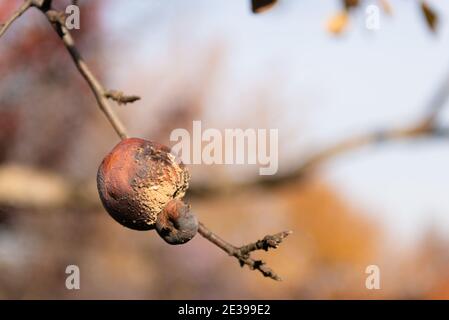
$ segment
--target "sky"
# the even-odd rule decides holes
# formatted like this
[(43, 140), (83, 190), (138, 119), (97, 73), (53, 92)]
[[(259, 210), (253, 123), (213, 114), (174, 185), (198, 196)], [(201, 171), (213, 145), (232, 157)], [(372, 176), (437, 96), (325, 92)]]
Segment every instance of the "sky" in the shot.
[[(187, 63), (194, 68), (201, 65), (203, 57), (196, 54), (215, 41), (225, 42), (225, 57), (206, 101), (205, 116), (211, 126), (235, 127), (241, 118), (248, 119), (256, 110), (242, 110), (240, 101), (251, 100), (256, 89), (267, 82), (276, 87), (270, 97), (278, 106), (269, 118), (269, 127), (280, 128), (281, 166), (289, 167), (298, 158), (348, 136), (385, 127), (407, 125), (424, 114), (426, 105), (449, 70), (449, 1), (428, 1), (439, 11), (442, 22), (438, 35), (433, 35), (427, 30), (415, 1), (392, 0), (393, 16), (380, 15), (380, 30), (370, 31), (365, 28), (363, 12), (352, 19), (348, 32), (341, 37), (333, 37), (325, 31), (325, 22), (337, 9), (337, 1), (321, 0), (280, 0), (278, 6), (265, 14), (254, 16), (248, 10), (248, 2), (237, 0), (146, 1), (140, 0), (121, 1), (106, 0), (108, 10), (104, 10), (104, 21), (109, 31), (107, 42), (112, 47), (122, 46), (123, 50), (113, 50), (107, 60), (118, 67), (109, 74), (110, 82), (121, 88), (125, 87), (133, 77), (149, 77), (153, 68), (170, 62), (173, 57), (173, 42), (177, 43), (186, 56), (177, 63)], [(448, 235), (449, 228), (449, 154), (448, 141), (437, 140), (418, 143), (398, 143), (366, 148), (336, 158), (322, 167), (322, 176), (366, 215), (385, 226), (390, 239), (406, 245), (412, 244), (430, 227)], [(151, 94), (143, 82), (131, 91), (145, 97)], [(449, 110), (445, 110), (442, 121), (448, 124)]]

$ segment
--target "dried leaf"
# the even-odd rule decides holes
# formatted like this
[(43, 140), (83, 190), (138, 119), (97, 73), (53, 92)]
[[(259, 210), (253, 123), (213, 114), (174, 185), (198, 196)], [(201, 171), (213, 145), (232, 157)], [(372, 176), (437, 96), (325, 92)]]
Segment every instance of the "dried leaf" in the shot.
[(390, 0), (379, 0), (380, 4), (380, 6), (384, 12), (385, 13), (389, 15), (392, 15), (393, 13), (392, 7), (389, 1)]
[(421, 10), (424, 15), (427, 24), (431, 31), (435, 32), (438, 22), (438, 16), (435, 10), (430, 7), (425, 1), (422, 1), (421, 4)]
[(359, 0), (343, 0), (343, 4), (345, 9), (348, 10), (352, 8), (358, 7), (357, 6), (360, 4)]
[(328, 32), (329, 32), (336, 35), (340, 34), (344, 31), (347, 26), (349, 21), (349, 17), (348, 12), (345, 10), (337, 13), (328, 20), (327, 24), (327, 28)]
[(266, 11), (270, 9), (276, 4), (277, 0), (251, 0), (252, 10), (253, 13), (260, 13)]

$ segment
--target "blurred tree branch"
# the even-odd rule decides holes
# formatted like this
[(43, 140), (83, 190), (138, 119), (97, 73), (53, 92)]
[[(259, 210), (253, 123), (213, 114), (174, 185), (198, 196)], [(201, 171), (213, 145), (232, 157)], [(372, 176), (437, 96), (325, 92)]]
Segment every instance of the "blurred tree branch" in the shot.
[(270, 184), (282, 183), (291, 180), (297, 179), (303, 176), (312, 169), (332, 158), (345, 153), (350, 152), (365, 146), (380, 144), (401, 140), (424, 138), (449, 138), (449, 127), (439, 126), (438, 120), (441, 113), (449, 98), (449, 72), (440, 86), (434, 94), (432, 98), (424, 108), (425, 112), (422, 119), (405, 127), (393, 127), (367, 133), (350, 137), (325, 148), (310, 156), (300, 165), (290, 173), (284, 176), (280, 175), (270, 177), (262, 182)]
[[(439, 118), (449, 98), (449, 71), (443, 81), (430, 100), (428, 105), (424, 106), (425, 111), (423, 117), (416, 122), (404, 127), (393, 127), (360, 134), (346, 138), (322, 149), (306, 157), (303, 161), (298, 161), (299, 165), (288, 173), (269, 176), (260, 176), (254, 181), (240, 183), (233, 186), (231, 191), (236, 191), (242, 188), (247, 188), (253, 186), (274, 186), (298, 180), (307, 177), (307, 175), (320, 165), (340, 155), (365, 147), (389, 143), (397, 141), (420, 139), (420, 138), (445, 139), (449, 139), (449, 127), (439, 124)], [(222, 186), (203, 184), (192, 189), (195, 194), (200, 195), (218, 192)]]
[[(449, 138), (449, 128), (443, 127), (437, 127), (433, 121), (430, 123), (426, 117), (425, 121), (402, 128), (391, 128), (367, 133), (350, 137), (327, 147), (307, 157), (294, 169), (287, 173), (270, 176), (260, 176), (254, 181), (239, 183), (232, 186), (231, 192), (236, 192), (243, 188), (248, 188), (256, 186), (264, 186), (271, 187), (299, 180), (304, 179), (315, 169), (324, 163), (338, 156), (354, 151), (363, 147), (389, 143), (396, 141), (411, 140), (422, 138)], [(192, 189), (192, 191), (195, 195), (202, 196), (211, 193), (219, 192), (224, 187), (220, 186), (205, 183)]]

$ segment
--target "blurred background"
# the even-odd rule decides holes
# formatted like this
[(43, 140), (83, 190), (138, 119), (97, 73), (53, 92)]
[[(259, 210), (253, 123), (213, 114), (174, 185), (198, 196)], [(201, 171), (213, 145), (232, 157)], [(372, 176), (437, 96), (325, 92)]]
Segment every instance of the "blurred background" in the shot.
[[(120, 141), (96, 105), (95, 99), (46, 19), (36, 10), (28, 10), (0, 40), (0, 299), (41, 299), (228, 299), (405, 298), (449, 299), (449, 151), (447, 138), (425, 137), (370, 145), (334, 156), (313, 169), (313, 173), (270, 186), (259, 183), (258, 166), (226, 165), (189, 165), (193, 180), (188, 200), (201, 221), (232, 244), (241, 245), (282, 230), (294, 232), (277, 250), (253, 254), (265, 260), (284, 280), (278, 283), (248, 269), (199, 236), (183, 246), (168, 246), (153, 232), (138, 232), (124, 228), (111, 219), (99, 202), (95, 182), (97, 168), (105, 154)], [(424, 8), (421, 1), (355, 1), (358, 5), (345, 10), (342, 1), (281, 0), (269, 10), (255, 15), (248, 0), (181, 0), (81, 1), (81, 28), (72, 32), (85, 59), (106, 87), (143, 97), (139, 102), (114, 107), (127, 126), (129, 134), (171, 145), (169, 134), (175, 128), (191, 129), (193, 120), (201, 120), (203, 128), (279, 128), (279, 175), (287, 176), (311, 155), (344, 139), (385, 128), (406, 126), (421, 119), (449, 72), (449, 2), (426, 0)], [(365, 289), (365, 267), (378, 264), (381, 274), (381, 290)], [(81, 270), (81, 290), (66, 290), (66, 265), (76, 264)], [(371, 4), (380, 7), (379, 29), (366, 29), (366, 7)], [(0, 0), (0, 21), (5, 21), (22, 2), (18, 0)], [(449, 106), (439, 114), (438, 124), (443, 126), (449, 122)], [(69, 1), (53, 0), (56, 8), (64, 9)], [(234, 187), (247, 182), (244, 188)]]

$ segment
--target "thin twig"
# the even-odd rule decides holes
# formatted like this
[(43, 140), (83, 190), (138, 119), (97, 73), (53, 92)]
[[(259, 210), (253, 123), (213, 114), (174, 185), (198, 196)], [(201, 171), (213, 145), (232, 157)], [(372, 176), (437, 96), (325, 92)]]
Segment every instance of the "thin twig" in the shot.
[(94, 95), (100, 108), (103, 112), (121, 139), (124, 139), (128, 137), (124, 126), (109, 104), (108, 100), (106, 97), (106, 91), (99, 81), (94, 75), (83, 59), (77, 48), (75, 47), (75, 43), (73, 38), (63, 22), (62, 16), (60, 12), (53, 10), (42, 11), (48, 19), (52, 24), (56, 32), (57, 32), (73, 60), (77, 68), (88, 84)]
[(25, 12), (33, 5), (33, 1), (31, 0), (26, 0), (13, 14), (4, 24), (0, 24), (0, 38), (4, 34), (14, 21), (18, 18)]
[(270, 248), (275, 249), (279, 247), (283, 240), (285, 238), (293, 232), (291, 231), (285, 231), (272, 235), (268, 235), (264, 237), (264, 238), (253, 243), (248, 244), (243, 246), (239, 248), (240, 254), (245, 256), (246, 255), (253, 251), (259, 250), (263, 250), (268, 251)]
[(250, 244), (240, 247), (236, 247), (221, 238), (206, 227), (203, 223), (199, 223), (198, 232), (205, 238), (226, 252), (231, 256), (237, 258), (241, 266), (246, 265), (252, 270), (259, 270), (264, 276), (280, 281), (281, 279), (272, 269), (268, 267), (264, 261), (252, 259), (250, 253), (257, 250), (268, 250), (268, 248), (277, 248), (284, 238), (291, 234), (291, 231), (286, 231), (273, 235), (266, 236), (262, 239)]

